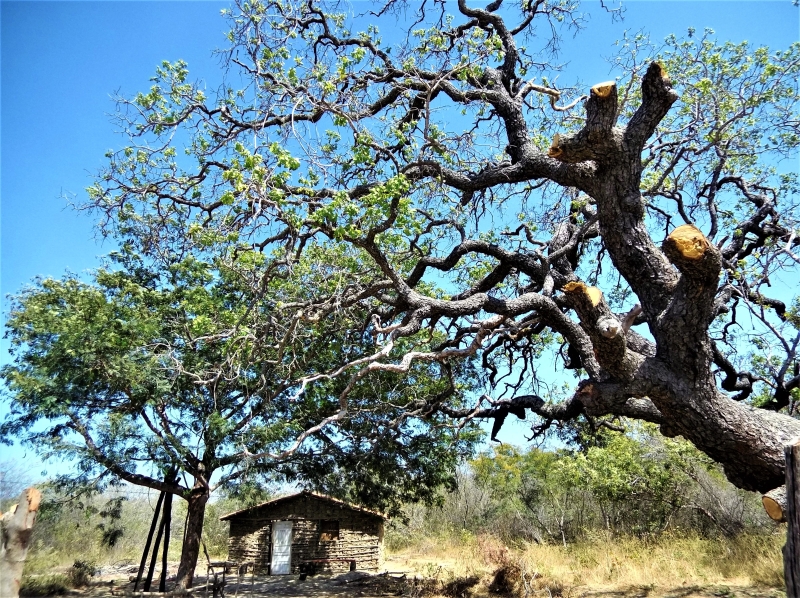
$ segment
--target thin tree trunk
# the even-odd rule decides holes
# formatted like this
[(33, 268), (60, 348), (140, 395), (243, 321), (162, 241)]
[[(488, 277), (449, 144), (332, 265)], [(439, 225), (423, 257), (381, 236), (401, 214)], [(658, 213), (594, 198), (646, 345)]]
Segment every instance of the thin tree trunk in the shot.
[(176, 587), (183, 588), (191, 588), (200, 551), (202, 532), (206, 505), (209, 498), (209, 491), (207, 486), (198, 480), (187, 500), (188, 504), (186, 524), (186, 531), (182, 549), (181, 559), (176, 580)]
[(164, 492), (161, 492), (157, 501), (148, 535), (142, 556), (135, 584), (134, 585), (134, 591), (137, 591), (147, 561), (147, 557), (149, 553), (152, 540), (158, 522), (162, 504), (165, 494)]
[(787, 594), (787, 598), (800, 598), (800, 438), (796, 438), (793, 442), (785, 446), (786, 470), (786, 496), (787, 542), (784, 548), (784, 571)]
[(20, 495), (18, 503), (10, 511), (3, 515), (0, 521), (0, 598), (18, 598), (19, 590), (25, 561), (29, 547), (32, 530), (41, 500), (41, 493), (31, 486)]
[(159, 592), (165, 592), (168, 564), (168, 555), (170, 534), (172, 502), (173, 494), (168, 494), (165, 501), (164, 508), (164, 539), (162, 559), (162, 568), (159, 586)]

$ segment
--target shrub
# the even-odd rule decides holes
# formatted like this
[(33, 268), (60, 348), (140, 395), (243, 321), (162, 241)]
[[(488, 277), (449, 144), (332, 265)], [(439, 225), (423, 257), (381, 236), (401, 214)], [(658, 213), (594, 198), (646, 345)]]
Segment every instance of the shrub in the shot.
[(486, 534), (482, 534), (477, 537), (477, 544), (479, 553), (484, 562), (489, 565), (502, 566), (509, 564), (509, 548), (502, 543), (499, 539), (491, 535)]
[(517, 563), (513, 562), (508, 562), (500, 567), (494, 572), (492, 581), (489, 586), (490, 591), (497, 594), (509, 595), (516, 594), (522, 580), (521, 569)]
[(474, 575), (461, 577), (456, 577), (447, 582), (443, 583), (442, 587), (441, 594), (450, 598), (464, 598), (468, 596), (470, 589), (477, 585), (480, 580), (479, 576)]
[(94, 561), (84, 560), (76, 560), (67, 573), (70, 583), (74, 587), (83, 587), (89, 584), (90, 580), (97, 572), (96, 564)]

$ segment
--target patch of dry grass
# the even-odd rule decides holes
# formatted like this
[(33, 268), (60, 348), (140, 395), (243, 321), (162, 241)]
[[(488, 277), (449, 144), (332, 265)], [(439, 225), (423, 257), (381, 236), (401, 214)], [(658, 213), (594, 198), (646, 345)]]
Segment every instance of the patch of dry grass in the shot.
[[(475, 597), (501, 594), (523, 596), (573, 596), (590, 595), (625, 596), (641, 595), (658, 596), (682, 596), (727, 595), (725, 588), (736, 588), (748, 595), (780, 595), (783, 579), (781, 548), (785, 540), (781, 534), (743, 536), (733, 539), (710, 539), (688, 536), (667, 535), (651, 540), (598, 536), (582, 543), (567, 546), (531, 544), (516, 550), (510, 549), (491, 536), (466, 536), (436, 540), (429, 538), (390, 555), (387, 564), (390, 569), (412, 571), (427, 578), (436, 578), (441, 588), (457, 586), (459, 580), (480, 578), (480, 584), (472, 584), (457, 595)], [(761, 588), (756, 594), (747, 594), (747, 588)]]
[(560, 546), (532, 545), (526, 548), (520, 557), (526, 568), (537, 571), (545, 577), (558, 580), (567, 585), (598, 586), (602, 585), (675, 587), (685, 584), (698, 585), (727, 583), (739, 586), (763, 586), (779, 588), (783, 586), (783, 577), (781, 548), (784, 542), (782, 535), (768, 536), (743, 536), (733, 539), (708, 539), (693, 537), (665, 536), (655, 540), (599, 538), (565, 548)]

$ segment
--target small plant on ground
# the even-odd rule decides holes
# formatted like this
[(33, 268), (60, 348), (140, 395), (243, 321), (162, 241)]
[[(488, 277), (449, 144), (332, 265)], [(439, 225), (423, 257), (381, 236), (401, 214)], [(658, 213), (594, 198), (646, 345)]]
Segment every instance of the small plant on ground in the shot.
[(95, 561), (85, 560), (76, 560), (69, 570), (67, 574), (70, 584), (74, 587), (84, 587), (88, 585), (92, 577), (96, 575), (97, 571), (97, 567)]

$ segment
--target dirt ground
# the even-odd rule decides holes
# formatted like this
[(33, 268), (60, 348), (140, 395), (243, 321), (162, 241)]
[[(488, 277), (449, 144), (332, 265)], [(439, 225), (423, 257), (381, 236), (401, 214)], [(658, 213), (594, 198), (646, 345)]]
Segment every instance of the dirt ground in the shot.
[[(341, 597), (376, 598), (388, 596), (407, 596), (413, 598), (421, 598), (421, 594), (413, 579), (375, 578), (346, 582), (331, 575), (319, 575), (300, 581), (297, 575), (287, 576), (244, 578), (238, 585), (235, 577), (225, 588), (224, 598), (274, 597), (279, 598), (334, 598)], [(533, 592), (530, 597), (553, 598), (560, 596), (564, 598), (785, 598), (785, 593), (768, 588), (717, 586), (687, 586), (674, 588), (641, 587), (623, 588), (567, 588), (556, 594), (545, 589)], [(89, 598), (115, 598), (131, 594), (129, 585), (126, 593), (119, 584), (112, 592), (108, 582), (102, 581), (82, 590), (75, 590), (71, 595)], [(485, 588), (476, 587), (468, 592), (447, 598), (482, 598), (497, 596), (487, 592)], [(197, 588), (192, 596), (211, 597), (211, 592), (205, 593), (205, 581), (201, 576), (196, 584)]]
[(773, 588), (736, 587), (710, 585), (712, 586), (684, 586), (673, 588), (642, 587), (598, 589), (576, 588), (567, 594), (571, 597), (578, 598), (711, 598), (786, 598), (785, 592), (778, 591)]
[[(361, 577), (346, 574), (332, 575), (321, 574), (300, 581), (298, 575), (282, 576), (246, 576), (237, 581), (236, 576), (227, 581), (224, 593), (225, 598), (275, 597), (280, 598), (336, 598), (341, 597), (376, 598), (388, 596), (406, 596), (412, 598), (423, 598), (422, 583), (412, 577), (366, 575)], [(716, 586), (684, 586), (673, 588), (645, 587), (617, 588), (589, 588), (581, 587), (567, 588), (554, 592), (545, 588), (533, 591), (530, 597), (553, 598), (560, 596), (564, 598), (785, 598), (785, 593), (771, 588)], [(112, 587), (109, 581), (101, 580), (82, 590), (74, 590), (72, 595), (90, 598), (117, 598), (121, 596), (141, 596), (140, 592), (132, 595), (132, 584), (121, 585), (118, 581)], [(490, 598), (498, 595), (489, 593), (485, 586), (477, 585), (454, 596), (448, 594), (447, 598)], [(212, 596), (211, 590), (206, 594), (204, 577), (200, 576), (195, 582), (196, 589), (192, 595), (201, 597)]]
[[(407, 578), (400, 575), (374, 575), (363, 571), (342, 574), (310, 576), (301, 581), (298, 575), (266, 576), (253, 576), (249, 574), (241, 576), (226, 576), (224, 591), (224, 598), (276, 597), (281, 598), (331, 598), (349, 596), (364, 598), (374, 598), (389, 596), (409, 595)], [(72, 591), (70, 595), (91, 598), (118, 598), (128, 596), (141, 596), (145, 598), (155, 595), (133, 591), (133, 583), (117, 579), (108, 579), (100, 578), (86, 588)], [(206, 591), (206, 576), (196, 576), (192, 596), (212, 596), (211, 580)]]
[[(443, 578), (437, 583), (423, 577), (422, 573), (430, 575), (435, 569), (429, 565), (421, 570), (419, 564), (408, 559), (390, 559), (386, 563), (387, 570), (377, 575), (364, 572), (312, 575), (301, 581), (298, 575), (273, 576), (227, 575), (224, 590), (224, 598), (274, 597), (279, 598), (336, 598), (340, 597), (377, 598), (388, 596), (405, 596), (411, 598), (429, 598), (435, 596), (447, 598), (495, 598), (500, 596), (489, 591), (491, 575), (487, 574), (484, 578), (452, 579), (447, 584)], [(745, 587), (726, 585), (663, 587), (583, 587), (557, 588), (532, 586), (528, 589), (528, 598), (772, 598), (786, 598), (785, 592), (770, 588)], [(128, 581), (130, 573), (129, 567), (113, 571), (105, 570), (89, 587), (71, 592), (72, 596), (90, 598), (118, 598), (128, 596), (140, 596), (147, 598), (148, 594), (132, 593), (133, 583)], [(213, 597), (211, 589), (207, 592), (205, 575), (195, 577), (195, 591), (190, 595), (205, 598)]]

